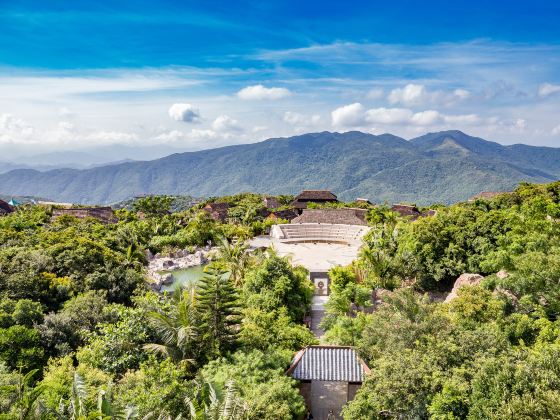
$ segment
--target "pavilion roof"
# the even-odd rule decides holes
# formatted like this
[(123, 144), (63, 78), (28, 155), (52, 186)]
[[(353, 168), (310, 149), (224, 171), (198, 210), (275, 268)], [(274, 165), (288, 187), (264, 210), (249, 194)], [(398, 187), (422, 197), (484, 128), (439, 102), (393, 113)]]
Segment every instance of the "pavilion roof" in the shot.
[(309, 346), (297, 353), (292, 362), (287, 374), (295, 379), (302, 380), (355, 382), (360, 383), (364, 381), (365, 375), (369, 373), (370, 369), (358, 356), (356, 352), (352, 347), (342, 346)]

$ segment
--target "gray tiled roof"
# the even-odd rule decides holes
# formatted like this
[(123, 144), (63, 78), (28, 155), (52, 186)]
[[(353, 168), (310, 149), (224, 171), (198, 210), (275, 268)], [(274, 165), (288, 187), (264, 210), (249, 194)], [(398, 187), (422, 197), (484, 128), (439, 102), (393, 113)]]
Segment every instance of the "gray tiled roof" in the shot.
[(291, 221), (292, 224), (303, 223), (315, 223), (336, 224), (359, 225), (367, 225), (366, 216), (367, 211), (363, 209), (347, 208), (329, 208), (325, 209), (304, 209), (301, 215)]
[(365, 375), (369, 370), (363, 361), (359, 359), (354, 349), (350, 347), (324, 346), (310, 346), (297, 354), (288, 372), (293, 378), (301, 380), (331, 381), (354, 382), (363, 382)]

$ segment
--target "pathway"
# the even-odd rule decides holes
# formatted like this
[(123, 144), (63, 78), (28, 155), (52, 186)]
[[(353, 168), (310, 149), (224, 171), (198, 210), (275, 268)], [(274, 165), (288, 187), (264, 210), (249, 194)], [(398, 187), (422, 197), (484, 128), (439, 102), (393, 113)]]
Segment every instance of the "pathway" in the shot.
[(325, 310), (324, 305), (328, 300), (328, 296), (324, 295), (322, 296), (318, 295), (314, 295), (312, 299), (311, 314), (311, 330), (316, 337), (320, 339), (324, 335), (324, 331), (319, 326), (325, 314)]

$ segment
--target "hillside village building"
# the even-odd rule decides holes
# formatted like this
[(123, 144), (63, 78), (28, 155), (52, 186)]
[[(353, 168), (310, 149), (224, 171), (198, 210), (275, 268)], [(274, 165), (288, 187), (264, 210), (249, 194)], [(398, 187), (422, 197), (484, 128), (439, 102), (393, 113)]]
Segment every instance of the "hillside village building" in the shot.
[(207, 212), (213, 219), (222, 223), (226, 221), (228, 217), (229, 203), (209, 203), (204, 206), (203, 210)]
[(354, 208), (327, 208), (323, 209), (304, 209), (300, 215), (291, 221), (292, 224), (312, 223), (321, 224), (337, 224), (354, 225), (367, 226), (366, 216), (367, 214), (367, 210)]
[(357, 392), (370, 370), (363, 360), (359, 358), (356, 352), (352, 347), (340, 346), (309, 346), (299, 351), (294, 357), (286, 374), (299, 381), (299, 388), (308, 408), (310, 409), (314, 419), (328, 419), (329, 415), (337, 419), (341, 418), (342, 407), (348, 402), (354, 399)]
[(278, 199), (275, 197), (268, 196), (263, 198), (263, 202), (264, 206), (268, 209), (276, 209), (281, 207), (282, 206)]
[(403, 217), (407, 217), (414, 221), (421, 217), (431, 216), (435, 215), (436, 211), (434, 210), (429, 210), (424, 212), (420, 212), (418, 208), (412, 205), (396, 204), (391, 207), (391, 210), (397, 213)]
[(112, 208), (110, 207), (97, 207), (81, 208), (78, 207), (74, 208), (53, 208), (52, 213), (52, 218), (55, 219), (59, 217), (66, 216), (72, 216), (80, 219), (93, 218), (98, 220), (104, 223), (116, 223), (117, 219)]
[(298, 194), (292, 203), (292, 206), (301, 212), (303, 209), (307, 208), (309, 203), (316, 203), (320, 204), (329, 203), (333, 203), (338, 202), (336, 195), (331, 192), (327, 190), (305, 190)]

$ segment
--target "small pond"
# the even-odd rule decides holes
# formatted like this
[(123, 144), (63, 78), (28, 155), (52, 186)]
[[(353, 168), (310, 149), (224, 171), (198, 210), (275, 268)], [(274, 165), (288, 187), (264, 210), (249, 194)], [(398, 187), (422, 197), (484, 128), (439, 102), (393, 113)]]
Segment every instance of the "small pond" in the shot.
[(166, 291), (171, 292), (177, 289), (177, 288), (185, 286), (186, 287), (193, 286), (205, 275), (204, 271), (205, 265), (199, 265), (171, 271), (160, 272), (160, 274), (164, 274), (169, 273), (173, 274), (175, 281), (171, 284), (162, 286), (161, 290), (162, 292)]

